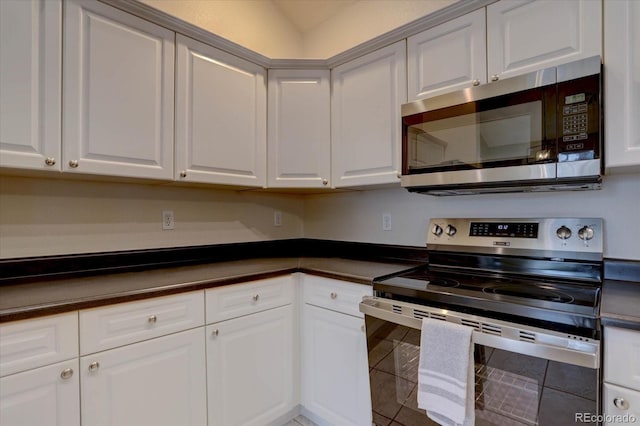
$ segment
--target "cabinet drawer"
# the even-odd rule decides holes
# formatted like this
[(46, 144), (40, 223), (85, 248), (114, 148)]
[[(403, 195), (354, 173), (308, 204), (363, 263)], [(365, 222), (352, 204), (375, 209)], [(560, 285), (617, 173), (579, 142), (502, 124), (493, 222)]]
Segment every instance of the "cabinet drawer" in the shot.
[(289, 304), (293, 302), (293, 279), (291, 275), (278, 277), (226, 286), (206, 291), (206, 320), (208, 324), (257, 312)]
[(78, 356), (78, 316), (77, 312), (63, 314), (35, 319), (12, 322), (0, 326), (0, 377), (26, 370), (70, 359)]
[(640, 418), (640, 392), (617, 386), (608, 383), (604, 383), (603, 400), (603, 409), (605, 416), (605, 425), (608, 426), (628, 424), (632, 424)]
[(84, 355), (184, 330), (204, 325), (204, 295), (202, 291), (194, 292), (157, 298), (136, 302), (125, 303), (111, 306), (80, 311), (80, 353)]
[(613, 327), (604, 327), (604, 343), (605, 349), (604, 358), (605, 362), (604, 369), (604, 381), (640, 391), (640, 332), (632, 330)]
[(359, 304), (365, 295), (371, 296), (373, 293), (373, 287), (369, 285), (350, 283), (332, 279), (308, 275), (303, 275), (303, 297), (304, 303), (315, 305), (354, 316), (363, 317), (363, 314), (359, 312)]

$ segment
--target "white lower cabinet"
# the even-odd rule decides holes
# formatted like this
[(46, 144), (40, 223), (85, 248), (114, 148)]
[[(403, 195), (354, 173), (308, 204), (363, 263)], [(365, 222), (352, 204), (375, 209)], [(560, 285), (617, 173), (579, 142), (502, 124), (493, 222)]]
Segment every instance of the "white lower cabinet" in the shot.
[(5, 426), (29, 425), (48, 426), (73, 426), (80, 425), (80, 407), (78, 362), (78, 358), (7, 376), (0, 379), (0, 425)]
[(81, 374), (82, 419), (83, 425), (112, 425), (116, 426), (203, 425), (207, 423), (204, 326), (194, 329), (82, 357), (80, 362)]
[(610, 426), (626, 425), (636, 423), (640, 417), (640, 391), (637, 391), (607, 383), (604, 383), (603, 398), (603, 410), (605, 414), (605, 425)]
[(78, 361), (78, 316), (76, 311), (64, 314), (0, 324), (0, 425), (5, 426), (19, 425), (24, 426), (36, 425), (41, 426), (74, 426), (80, 424), (80, 407)]
[(640, 418), (640, 331), (615, 327), (604, 327), (604, 373), (603, 396), (603, 411), (605, 415), (605, 425), (610, 426), (636, 423)]
[[(305, 303), (302, 308), (301, 339), (301, 360), (302, 404), (317, 422), (335, 425), (367, 425), (372, 423), (367, 350), (364, 318)], [(326, 283), (320, 282), (306, 283), (303, 289), (306, 301), (311, 289), (325, 288), (331, 299), (341, 299), (341, 293), (330, 288), (331, 283), (364, 288), (370, 293), (371, 286), (342, 283), (326, 279)]]
[(209, 426), (265, 425), (281, 417), (293, 408), (294, 371), (293, 366), (294, 343), (293, 338), (293, 306), (289, 305), (217, 323), (207, 326), (207, 369)]

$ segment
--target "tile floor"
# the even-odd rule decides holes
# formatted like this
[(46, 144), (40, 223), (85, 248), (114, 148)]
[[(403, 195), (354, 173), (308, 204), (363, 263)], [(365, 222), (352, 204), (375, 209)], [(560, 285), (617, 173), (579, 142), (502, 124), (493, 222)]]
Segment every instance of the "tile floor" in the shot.
[(317, 426), (316, 424), (307, 418), (301, 415), (300, 415), (283, 425), (284, 426)]

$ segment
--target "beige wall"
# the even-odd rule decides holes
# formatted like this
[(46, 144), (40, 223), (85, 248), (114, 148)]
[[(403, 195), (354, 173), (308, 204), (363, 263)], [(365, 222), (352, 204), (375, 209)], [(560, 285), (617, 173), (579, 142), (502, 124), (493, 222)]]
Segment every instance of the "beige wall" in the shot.
[(307, 32), (303, 33), (303, 52), (305, 58), (326, 59), (415, 20), (455, 3), (455, 0), (361, 0), (342, 10), (336, 15)]
[[(295, 238), (300, 237), (419, 246), (425, 246), (428, 220), (435, 217), (526, 217), (579, 216), (602, 217), (605, 221), (605, 256), (612, 258), (640, 259), (640, 226), (637, 221), (640, 204), (640, 175), (606, 176), (603, 189), (599, 191), (440, 197), (409, 193), (402, 188), (347, 192), (327, 195), (289, 195), (171, 186), (56, 180), (0, 176), (0, 258), (199, 245)], [(173, 210), (176, 218), (175, 230), (161, 231), (161, 210)], [(392, 217), (392, 231), (382, 231), (382, 214), (389, 212)], [(283, 213), (283, 227), (273, 227), (273, 213), (276, 209)]]
[(457, 0), (359, 0), (337, 11), (335, 15), (304, 33), (299, 32), (294, 25), (270, 0), (141, 0), (142, 2), (270, 58), (326, 59), (337, 54), (449, 5), (453, 4)]
[[(112, 251), (161, 247), (169, 247), (296, 238), (303, 236), (303, 203), (301, 199), (291, 196), (209, 189), (114, 183), (53, 180), (0, 176), (0, 258), (9, 258), (74, 253)], [(161, 229), (161, 210), (173, 210), (175, 215), (175, 230), (165, 231)], [(283, 226), (273, 227), (273, 210), (280, 210), (283, 215)]]
[(261, 54), (271, 58), (303, 58), (301, 35), (295, 27), (276, 7), (271, 1), (258, 0), (140, 0), (153, 7)]
[[(605, 176), (603, 189), (598, 191), (561, 192), (553, 193), (485, 195), (449, 197), (435, 197), (427, 195), (409, 193), (403, 189), (391, 189), (339, 194), (327, 196), (312, 196), (305, 199), (305, 237), (418, 246), (425, 246), (429, 219), (441, 217), (493, 217), (497, 218), (524, 217), (604, 217), (605, 237), (605, 256), (612, 258), (640, 259), (640, 226), (638, 220), (640, 209), (640, 175)], [(392, 215), (392, 231), (382, 231), (382, 215), (385, 211)]]

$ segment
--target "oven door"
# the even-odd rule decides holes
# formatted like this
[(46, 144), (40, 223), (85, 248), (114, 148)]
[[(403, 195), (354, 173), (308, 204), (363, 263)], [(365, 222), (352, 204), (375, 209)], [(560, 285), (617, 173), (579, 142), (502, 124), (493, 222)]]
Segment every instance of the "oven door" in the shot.
[[(571, 347), (553, 339), (560, 336), (543, 336), (539, 329), (522, 330), (522, 326), (488, 319), (486, 324), (480, 317), (384, 299), (365, 298), (359, 308), (365, 315), (369, 361), (373, 420), (375, 425), (436, 425), (417, 405), (417, 384), (420, 343), (421, 318), (426, 316), (470, 325), (477, 329), (473, 332), (475, 367), (476, 425), (533, 425), (556, 426), (580, 424), (583, 417), (599, 415), (600, 354), (599, 341), (592, 341)], [(522, 340), (512, 338), (518, 329), (523, 332)]]

